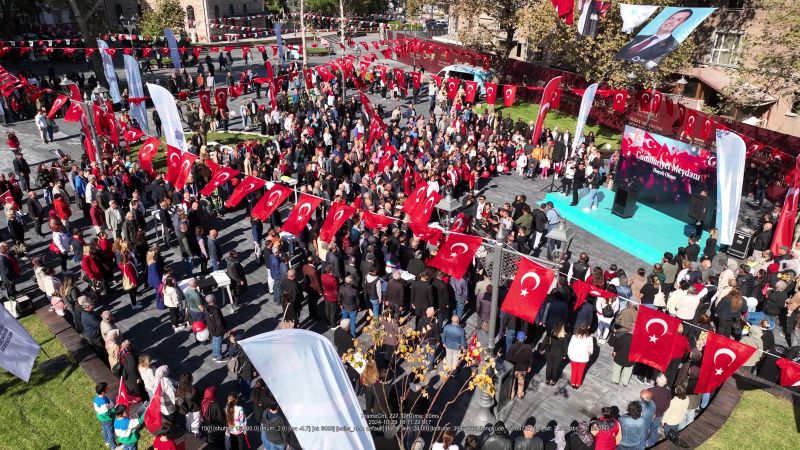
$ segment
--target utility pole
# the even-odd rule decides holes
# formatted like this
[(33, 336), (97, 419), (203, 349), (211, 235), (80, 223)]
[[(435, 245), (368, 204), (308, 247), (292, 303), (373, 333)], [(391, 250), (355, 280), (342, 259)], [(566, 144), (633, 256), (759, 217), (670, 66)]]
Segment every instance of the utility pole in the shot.
[(346, 52), (345, 33), (345, 26), (344, 5), (343, 0), (339, 0), (340, 12), (340, 42), (342, 49), (342, 56), (344, 56)]
[[(495, 356), (497, 329), (497, 324), (499, 304), (499, 293), (501, 280), (502, 262), (502, 246), (484, 243), (484, 246), (491, 251), (484, 260), (486, 266), (491, 262), (492, 271), (491, 276), (491, 283), (492, 289), (489, 328), (488, 332), (489, 336), (489, 341), (487, 351), (488, 355)], [(495, 399), (481, 390), (478, 400), (478, 404), (480, 407), (478, 421), (481, 423), (494, 423), (495, 417), (493, 410)]]
[(304, 0), (300, 0), (300, 16), (301, 38), (302, 51), (303, 65), (303, 70), (307, 69), (306, 41), (305, 17), (304, 16)]

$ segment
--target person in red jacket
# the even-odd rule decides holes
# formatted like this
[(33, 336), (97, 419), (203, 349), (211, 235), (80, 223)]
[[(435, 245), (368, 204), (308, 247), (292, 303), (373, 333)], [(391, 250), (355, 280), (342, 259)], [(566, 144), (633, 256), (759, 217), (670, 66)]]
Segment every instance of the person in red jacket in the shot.
[(122, 274), (122, 287), (129, 295), (133, 311), (136, 310), (142, 309), (142, 305), (136, 303), (138, 284), (138, 274), (135, 266), (132, 261), (128, 250), (124, 250), (120, 255), (120, 260), (119, 267)]
[(338, 310), (338, 297), (339, 281), (333, 274), (333, 267), (329, 265), (326, 265), (321, 276), (321, 282), (323, 294), (323, 298), (325, 302), (325, 313), (329, 326), (333, 329), (337, 327), (339, 315)]
[(69, 203), (59, 194), (55, 194), (53, 202), (54, 209), (58, 218), (59, 218), (66, 229), (70, 229), (70, 225), (69, 220), (71, 216), (71, 211)]
[(93, 228), (96, 234), (99, 234), (105, 227), (105, 220), (104, 213), (102, 209), (99, 205), (97, 200), (92, 200), (90, 209), (89, 210), (89, 216), (90, 216)]
[(153, 450), (178, 450), (175, 441), (168, 436), (172, 433), (172, 427), (168, 423), (164, 423), (155, 433), (155, 437), (153, 443)]
[(6, 142), (10, 150), (15, 151), (19, 150), (20, 147), (20, 143), (18, 138), (17, 137), (14, 132), (7, 132), (7, 140)]
[(102, 264), (98, 256), (96, 247), (93, 249), (88, 246), (84, 248), (84, 256), (81, 261), (81, 269), (85, 276), (94, 284), (100, 284), (103, 280), (103, 275)]

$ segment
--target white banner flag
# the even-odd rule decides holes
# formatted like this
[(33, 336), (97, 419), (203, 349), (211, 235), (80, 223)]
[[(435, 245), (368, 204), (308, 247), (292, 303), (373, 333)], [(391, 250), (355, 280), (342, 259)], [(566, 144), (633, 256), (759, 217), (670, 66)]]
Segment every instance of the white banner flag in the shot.
[(620, 5), (620, 14), (623, 21), (622, 31), (629, 34), (633, 32), (635, 28), (644, 23), (658, 8), (658, 6), (650, 5), (633, 5), (621, 3)]
[[(123, 55), (128, 83), (129, 98), (136, 98), (140, 99), (145, 97), (140, 75), (138, 63), (134, 57), (129, 55)], [(131, 117), (138, 121), (139, 128), (149, 134), (149, 128), (147, 120), (146, 106), (144, 101), (138, 102), (129, 102)]]
[(147, 87), (151, 98), (161, 120), (163, 131), (168, 145), (178, 148), (183, 151), (187, 151), (183, 127), (174, 97), (168, 90), (155, 84), (147, 83)]
[(717, 180), (717, 200), (716, 225), (719, 231), (719, 244), (730, 245), (733, 241), (739, 215), (745, 165), (746, 145), (742, 138), (736, 133), (726, 130), (716, 129), (716, 138)]
[(38, 344), (25, 329), (4, 307), (0, 306), (0, 366), (26, 382), (28, 382), (36, 358), (40, 350), (40, 346)]
[(178, 50), (177, 46), (177, 42), (174, 34), (171, 28), (164, 28), (164, 34), (170, 53), (170, 57), (176, 70), (181, 70), (181, 56)]
[(333, 345), (324, 336), (305, 330), (291, 329), (273, 331), (242, 340), (240, 344), (278, 402), (290, 426), (296, 429), (295, 433), (302, 448), (323, 450), (330, 449), (375, 450), (374, 444), (357, 398), (344, 366)]
[(589, 86), (588, 86), (583, 95), (576, 126), (575, 134), (573, 140), (573, 155), (579, 144), (583, 131), (583, 130), (589, 115), (599, 84), (600, 83), (595, 83)]
[(98, 47), (102, 62), (105, 75), (109, 85), (109, 93), (113, 103), (118, 103), (121, 101), (121, 97), (118, 85), (118, 81), (112, 58), (105, 50), (109, 48), (105, 41), (98, 39), (97, 40)]

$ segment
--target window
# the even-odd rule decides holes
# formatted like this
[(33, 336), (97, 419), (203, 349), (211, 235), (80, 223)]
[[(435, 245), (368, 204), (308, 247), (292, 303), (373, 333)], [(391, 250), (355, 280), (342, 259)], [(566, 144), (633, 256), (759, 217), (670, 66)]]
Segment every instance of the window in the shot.
[(220, 6), (216, 5), (214, 7), (214, 17), (215, 19), (219, 19), (220, 14), (219, 13), (219, 7)]
[(714, 64), (734, 66), (737, 65), (737, 58), (742, 36), (742, 34), (737, 32), (716, 32), (715, 34), (713, 47), (711, 53), (710, 63)]
[(230, 17), (234, 16), (235, 12), (234, 11), (234, 6), (231, 4), (229, 4), (229, 17)]
[(745, 0), (728, 0), (728, 8), (731, 9), (742, 9), (744, 8)]
[(117, 22), (121, 25), (123, 21), (119, 18), (123, 17), (123, 9), (121, 5), (119, 4), (115, 4), (114, 7)]
[(794, 115), (800, 115), (800, 91), (799, 91), (795, 93), (795, 94), (791, 104), (790, 113)]
[(186, 14), (187, 20), (192, 22), (195, 21), (195, 15), (194, 11), (193, 6), (190, 5), (186, 7)]
[(516, 46), (516, 57), (518, 58), (521, 56), (522, 44), (523, 43), (518, 43)]

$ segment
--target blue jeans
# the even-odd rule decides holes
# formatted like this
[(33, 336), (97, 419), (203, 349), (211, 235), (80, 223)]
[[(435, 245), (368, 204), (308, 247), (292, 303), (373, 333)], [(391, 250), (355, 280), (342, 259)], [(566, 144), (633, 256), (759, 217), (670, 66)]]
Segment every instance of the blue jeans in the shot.
[(108, 444), (112, 449), (116, 447), (115, 436), (114, 432), (113, 421), (109, 421), (107, 422), (100, 422), (102, 427), (102, 431), (104, 442)]
[(272, 443), (267, 440), (266, 435), (264, 431), (261, 432), (262, 443), (264, 447), (264, 450), (285, 450), (286, 448), (286, 444), (276, 444)]
[(357, 311), (347, 311), (342, 308), (342, 319), (350, 319), (350, 331), (353, 338), (357, 337), (356, 336)]
[(222, 358), (221, 349), (223, 338), (222, 336), (212, 336), (212, 356), (217, 359), (221, 359)]
[(670, 431), (674, 431), (677, 433), (679, 430), (679, 425), (664, 425), (664, 431), (665, 437)]
[(511, 329), (507, 329), (506, 331), (505, 338), (505, 353), (507, 356), (510, 349), (510, 348), (513, 344), (515, 339), (515, 330)]
[(466, 301), (458, 301), (457, 299), (456, 304), (455, 313), (460, 319), (461, 317), (462, 319)]
[(597, 207), (598, 203), (598, 194), (599, 190), (596, 188), (591, 187), (593, 188), (590, 188), (588, 197), (589, 199), (589, 203), (587, 207), (591, 208), (592, 207)]
[(125, 444), (122, 446), (122, 450), (138, 450), (138, 443), (135, 443), (131, 444)]
[(376, 298), (370, 298), (370, 302), (372, 306), (372, 310), (374, 319), (378, 320), (380, 313), (380, 300)]
[(216, 259), (211, 259), (210, 262), (211, 260), (212, 271), (216, 271), (219, 270), (219, 261)]
[(646, 443), (646, 447), (652, 447), (658, 439), (658, 431), (661, 426), (663, 416), (661, 417), (654, 417), (652, 422), (651, 422)]
[(702, 394), (700, 406), (701, 409), (705, 409), (708, 405), (710, 401), (711, 394), (709, 393), (705, 393), (703, 394)]
[(186, 277), (191, 276), (193, 271), (193, 263), (192, 265), (193, 258), (191, 257), (184, 257), (183, 259), (184, 271)]
[(243, 399), (249, 399), (250, 397), (251, 391), (250, 382), (240, 377), (238, 379), (239, 391)]

